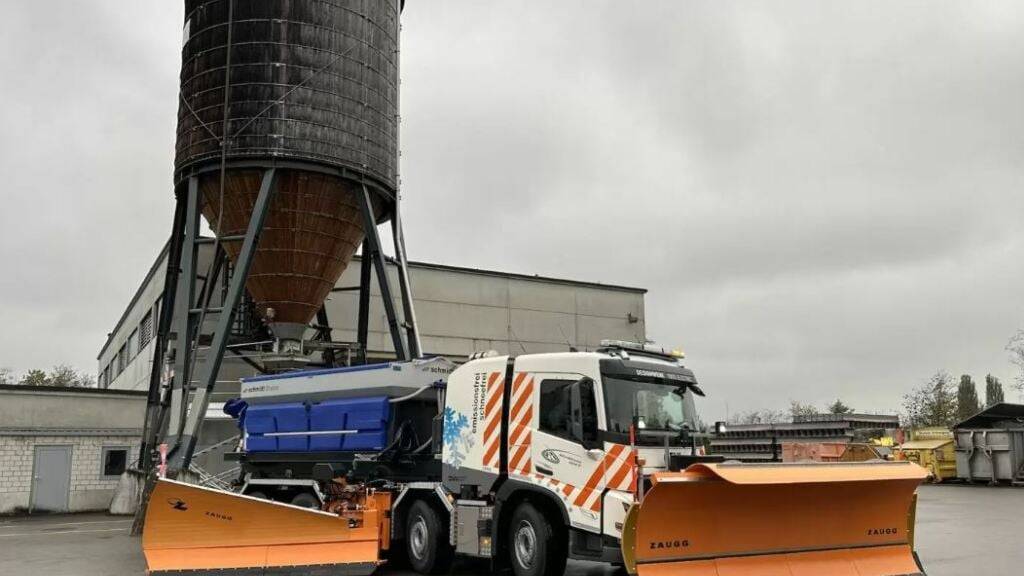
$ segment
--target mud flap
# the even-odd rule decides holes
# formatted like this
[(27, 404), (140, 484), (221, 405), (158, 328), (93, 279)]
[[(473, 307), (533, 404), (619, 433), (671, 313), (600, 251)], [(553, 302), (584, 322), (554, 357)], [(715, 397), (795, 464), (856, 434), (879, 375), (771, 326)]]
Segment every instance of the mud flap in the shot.
[(914, 490), (928, 476), (925, 470), (910, 462), (876, 463), (744, 464), (694, 464), (682, 473), (656, 473), (642, 503), (631, 508), (624, 523), (622, 544), (627, 570), (641, 576), (783, 576), (806, 576), (827, 574), (837, 576), (887, 576), (923, 574), (914, 557), (909, 538)]
[(387, 514), (390, 504), (390, 495), (386, 493), (370, 494), (358, 515), (341, 515), (258, 499), (229, 492), (166, 480), (159, 480), (152, 494), (146, 513), (143, 547), (149, 573), (162, 575), (212, 570), (233, 570), (245, 574), (335, 574), (358, 575), (372, 573), (381, 562), (379, 558), (381, 542), (389, 538)]

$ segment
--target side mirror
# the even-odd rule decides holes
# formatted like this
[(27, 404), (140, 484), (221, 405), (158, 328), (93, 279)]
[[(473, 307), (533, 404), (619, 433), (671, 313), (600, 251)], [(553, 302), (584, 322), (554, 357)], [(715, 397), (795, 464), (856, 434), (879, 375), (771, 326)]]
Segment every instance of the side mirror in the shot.
[(714, 430), (716, 434), (722, 434), (727, 431), (727, 427), (725, 421), (717, 421), (714, 425)]

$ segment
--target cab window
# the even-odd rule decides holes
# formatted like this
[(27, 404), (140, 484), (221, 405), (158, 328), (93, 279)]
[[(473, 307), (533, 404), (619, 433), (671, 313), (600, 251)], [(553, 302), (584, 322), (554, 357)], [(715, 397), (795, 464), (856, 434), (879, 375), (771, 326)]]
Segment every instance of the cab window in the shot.
[[(540, 417), (538, 426), (540, 430), (571, 441), (585, 443), (597, 440), (597, 415), (593, 384), (588, 378), (583, 381), (558, 379), (549, 379), (541, 381), (540, 390)], [(579, 392), (578, 405), (574, 405), (573, 395), (574, 386)], [(577, 424), (575, 434), (573, 423)]]
[(541, 381), (540, 390), (540, 408), (539, 429), (559, 437), (572, 440), (570, 420), (571, 404), (571, 397), (570, 388), (575, 380), (564, 380), (550, 379)]

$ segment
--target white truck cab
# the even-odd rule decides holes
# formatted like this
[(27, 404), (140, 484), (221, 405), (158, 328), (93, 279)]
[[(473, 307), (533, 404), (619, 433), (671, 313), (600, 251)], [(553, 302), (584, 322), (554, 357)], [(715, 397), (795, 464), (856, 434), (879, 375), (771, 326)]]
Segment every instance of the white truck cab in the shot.
[[(533, 354), (514, 357), (496, 355), (469, 361), (449, 376), (444, 412), (443, 483), (448, 491), (470, 501), (494, 501), (496, 517), (525, 502), (543, 517), (552, 535), (564, 530), (564, 538), (553, 538), (555, 547), (561, 540), (569, 557), (616, 562), (625, 515), (636, 496), (638, 470), (644, 475), (695, 460), (697, 419), (694, 395), (703, 395), (691, 371), (681, 365), (681, 356), (639, 345), (610, 343), (599, 351)], [(497, 546), (507, 546), (516, 574), (530, 574), (541, 536), (535, 519), (505, 515), (496, 533), (510, 536)]]

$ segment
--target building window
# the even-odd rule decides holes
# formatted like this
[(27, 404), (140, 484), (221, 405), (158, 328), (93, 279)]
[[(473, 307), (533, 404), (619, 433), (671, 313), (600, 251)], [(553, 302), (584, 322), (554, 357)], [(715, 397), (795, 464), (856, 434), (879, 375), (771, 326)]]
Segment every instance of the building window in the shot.
[(128, 447), (119, 446), (117, 447), (103, 447), (101, 454), (101, 476), (105, 479), (115, 479), (120, 477), (127, 467)]
[(152, 311), (148, 311), (140, 323), (138, 330), (138, 350), (140, 351), (150, 342), (152, 335), (152, 317), (153, 319)]
[(126, 342), (127, 352), (127, 361), (129, 362), (134, 359), (138, 352), (138, 328), (131, 333)]
[(126, 344), (123, 344), (120, 348), (117, 357), (117, 374), (120, 375), (123, 371), (127, 363)]

